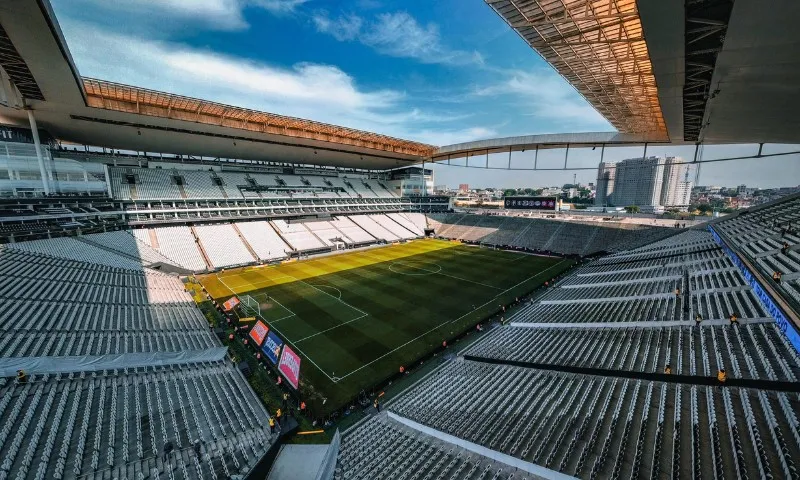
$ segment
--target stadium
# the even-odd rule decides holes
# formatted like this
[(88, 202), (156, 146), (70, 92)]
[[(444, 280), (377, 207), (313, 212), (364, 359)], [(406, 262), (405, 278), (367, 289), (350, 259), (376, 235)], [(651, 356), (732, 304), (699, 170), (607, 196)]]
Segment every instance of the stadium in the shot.
[(800, 478), (795, 462), (800, 456), (800, 193), (717, 218), (668, 227), (646, 218), (564, 213), (555, 198), (510, 197), (499, 211), (454, 208), (452, 198), (430, 192), (436, 165), (512, 169), (515, 154), (563, 151), (563, 171), (575, 150), (607, 151), (668, 145), (693, 147), (696, 164), (703, 145), (756, 144), (755, 161), (796, 152), (768, 153), (764, 145), (797, 145), (800, 63), (797, 56), (799, 8), (790, 1), (704, 0), (677, 2), (621, 0), (486, 0), (486, 13), (544, 58), (617, 132), (532, 135), (436, 146), (357, 129), (81, 76), (49, 0), (19, 0), (0, 7), (0, 301), (0, 479), (245, 478), (383, 479), (640, 478)]

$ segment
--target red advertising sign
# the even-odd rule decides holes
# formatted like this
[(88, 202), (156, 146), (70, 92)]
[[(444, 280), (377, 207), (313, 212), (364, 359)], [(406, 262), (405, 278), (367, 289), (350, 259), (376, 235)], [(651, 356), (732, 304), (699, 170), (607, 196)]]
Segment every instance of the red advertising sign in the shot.
[(227, 312), (233, 310), (240, 302), (238, 298), (236, 297), (232, 297), (226, 301), (223, 305), (223, 309)]
[(288, 345), (284, 345), (278, 368), (280, 372), (293, 387), (297, 390), (299, 383), (300, 357), (292, 351)]
[(263, 322), (259, 320), (251, 329), (248, 335), (255, 341), (257, 346), (261, 346), (264, 340), (268, 333), (268, 327)]

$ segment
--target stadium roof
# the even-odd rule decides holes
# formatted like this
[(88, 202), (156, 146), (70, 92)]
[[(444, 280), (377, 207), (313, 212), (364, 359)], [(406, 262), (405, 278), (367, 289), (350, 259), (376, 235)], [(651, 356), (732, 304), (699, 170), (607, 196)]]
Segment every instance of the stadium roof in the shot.
[[(762, 3), (742, 0), (643, 1), (629, 0), (485, 0), (521, 37), (557, 69), (619, 132), (515, 137), (437, 147), (368, 132), (82, 77), (75, 67), (48, 0), (23, 0), (0, 3), (0, 96), (4, 94), (9, 107), (0, 106), (0, 122), (28, 126), (26, 108), (33, 109), (40, 126), (62, 141), (138, 151), (375, 169), (395, 168), (424, 161), (488, 152), (587, 145), (763, 143), (800, 143), (800, 55), (800, 31), (796, 27), (800, 14), (800, 1), (772, 0), (766, 9)], [(8, 92), (9, 83), (17, 88)]]
[(635, 0), (599, 0), (589, 1), (549, 0), (529, 1), (507, 0), (487, 0), (490, 6), (530, 45), (534, 48), (566, 79), (621, 133), (646, 133), (666, 135), (666, 129), (659, 102), (656, 84)]
[(670, 143), (800, 143), (800, 97), (797, 86), (800, 82), (800, 32), (796, 27), (800, 16), (800, 3), (795, 0), (772, 0), (768, 2), (720, 0), (662, 1), (611, 0), (485, 0), (523, 39), (541, 55), (623, 134), (645, 134), (650, 138), (668, 137)]
[(82, 78), (75, 67), (53, 12), (47, 0), (21, 0), (0, 4), (0, 62), (6, 79), (15, 85), (17, 92), (5, 92), (10, 107), (0, 106), (0, 122), (28, 126), (26, 107), (34, 111), (39, 126), (63, 141), (130, 150), (295, 163), (322, 164), (356, 168), (385, 169), (416, 163), (435, 152), (434, 146), (354, 129), (269, 113), (89, 78)]

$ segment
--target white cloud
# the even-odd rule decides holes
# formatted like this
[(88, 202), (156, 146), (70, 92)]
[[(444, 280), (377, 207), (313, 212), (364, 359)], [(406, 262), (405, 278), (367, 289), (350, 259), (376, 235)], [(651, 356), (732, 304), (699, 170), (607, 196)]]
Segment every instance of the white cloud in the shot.
[[(492, 131), (481, 128), (450, 129), (436, 126), (469, 117), (447, 113), (427, 112), (409, 105), (409, 101), (404, 92), (388, 89), (364, 89), (349, 75), (336, 66), (300, 62), (288, 69), (174, 43), (141, 39), (97, 29), (89, 24), (62, 22), (75, 61), (83, 75), (250, 108), (376, 132), (413, 140), (443, 144), (490, 136)], [(104, 49), (94, 48), (101, 43)]]
[(104, 11), (113, 17), (117, 16), (125, 18), (127, 22), (134, 22), (146, 30), (150, 23), (164, 21), (168, 24), (187, 22), (194, 22), (211, 29), (230, 31), (248, 29), (249, 25), (244, 16), (244, 9), (249, 8), (260, 8), (277, 15), (283, 15), (295, 12), (297, 8), (310, 0), (129, 0), (112, 2), (107, 0), (53, 0), (65, 10), (74, 9), (79, 12), (82, 8), (89, 8), (95, 11)]
[(310, 0), (250, 0), (250, 4), (263, 8), (277, 14), (285, 14), (294, 12), (299, 7)]
[(356, 39), (360, 32), (363, 22), (361, 18), (352, 14), (340, 16), (336, 19), (330, 19), (327, 14), (317, 13), (312, 18), (316, 28), (320, 32), (329, 34), (339, 41), (350, 41)]
[(390, 56), (415, 59), (424, 63), (458, 65), (483, 64), (483, 59), (479, 53), (447, 48), (442, 42), (438, 26), (432, 23), (423, 26), (412, 16), (406, 12), (385, 13), (377, 15), (373, 20), (367, 21), (353, 14), (341, 15), (336, 18), (330, 18), (326, 12), (317, 12), (311, 17), (319, 32), (329, 34), (340, 41), (351, 41), (356, 39), (380, 53)]
[(522, 71), (500, 72), (505, 78), (501, 82), (474, 90), (474, 96), (483, 97), (511, 96), (524, 116), (532, 116), (555, 123), (556, 130), (561, 130), (560, 125), (568, 125), (572, 130), (601, 129), (605, 131), (613, 129), (603, 117), (587, 102), (561, 77), (548, 68), (534, 71)]

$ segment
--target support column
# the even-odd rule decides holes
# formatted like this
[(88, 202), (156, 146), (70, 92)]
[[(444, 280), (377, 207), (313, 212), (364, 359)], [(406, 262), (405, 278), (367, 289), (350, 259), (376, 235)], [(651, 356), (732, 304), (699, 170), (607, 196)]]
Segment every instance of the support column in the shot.
[(47, 175), (41, 150), (41, 147), (37, 124), (32, 110), (30, 107), (26, 107), (28, 117), (32, 132), (33, 139), (42, 181), (43, 188), (46, 195), (50, 195), (50, 190), (49, 179)]

